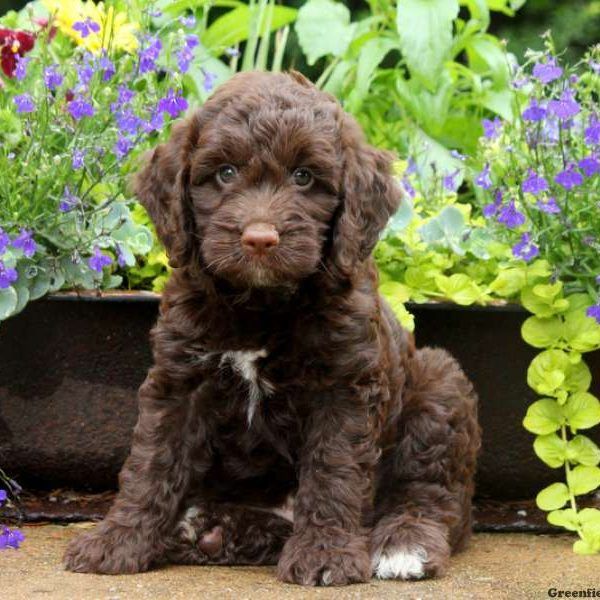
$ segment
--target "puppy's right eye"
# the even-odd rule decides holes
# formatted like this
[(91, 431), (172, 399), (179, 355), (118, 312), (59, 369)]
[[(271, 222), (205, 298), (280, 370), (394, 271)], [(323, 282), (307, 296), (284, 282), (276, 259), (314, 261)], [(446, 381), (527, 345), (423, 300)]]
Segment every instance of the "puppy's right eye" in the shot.
[(216, 177), (220, 184), (227, 184), (234, 180), (237, 175), (237, 170), (234, 166), (230, 165), (223, 165), (217, 170)]

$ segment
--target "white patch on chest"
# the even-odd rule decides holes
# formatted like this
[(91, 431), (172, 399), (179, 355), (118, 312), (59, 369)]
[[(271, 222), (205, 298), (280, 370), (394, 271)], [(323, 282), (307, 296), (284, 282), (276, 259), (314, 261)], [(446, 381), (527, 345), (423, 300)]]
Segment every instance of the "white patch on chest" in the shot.
[(420, 546), (409, 548), (390, 548), (385, 550), (377, 556), (373, 556), (373, 572), (376, 577), (380, 579), (421, 579), (425, 573), (425, 564), (427, 561), (427, 551)]
[(253, 418), (263, 396), (269, 396), (274, 390), (272, 384), (265, 379), (258, 376), (258, 371), (256, 363), (258, 359), (266, 357), (268, 352), (264, 349), (253, 351), (232, 351), (223, 353), (220, 362), (221, 365), (228, 361), (231, 366), (248, 384), (248, 396), (247, 419), (248, 425), (251, 425)]
[(182, 519), (179, 523), (180, 533), (183, 538), (193, 543), (197, 540), (197, 533), (195, 527), (193, 526), (193, 522), (200, 513), (200, 508), (192, 506), (187, 509)]

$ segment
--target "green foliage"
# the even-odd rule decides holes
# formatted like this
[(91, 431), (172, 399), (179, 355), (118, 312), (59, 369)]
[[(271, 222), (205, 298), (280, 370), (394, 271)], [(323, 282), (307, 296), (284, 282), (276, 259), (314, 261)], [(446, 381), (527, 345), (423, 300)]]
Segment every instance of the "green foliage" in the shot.
[[(370, 2), (371, 12), (363, 18), (352, 22), (348, 8), (333, 0), (309, 0), (300, 8), (295, 28), (299, 42), (311, 65), (320, 59), (325, 62), (318, 84), (340, 98), (345, 108), (356, 116), (373, 142), (413, 156), (426, 169), (434, 162), (443, 174), (457, 167), (449, 149), (473, 150), (481, 132), (480, 117), (490, 112), (511, 118), (512, 111), (507, 58), (501, 43), (487, 32), (490, 21), (490, 9), (511, 14), (518, 3), (470, 1), (460, 3), (455, 0), (409, 0)], [(459, 17), (460, 4), (465, 6), (466, 19)]]

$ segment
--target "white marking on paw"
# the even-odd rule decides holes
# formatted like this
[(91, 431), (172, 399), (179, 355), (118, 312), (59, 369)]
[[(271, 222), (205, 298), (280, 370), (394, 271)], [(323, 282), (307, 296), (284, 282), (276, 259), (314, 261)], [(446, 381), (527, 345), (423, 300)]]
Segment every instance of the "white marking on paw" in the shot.
[(331, 571), (329, 569), (325, 569), (327, 570), (324, 570), (321, 576), (321, 581), (322, 585), (327, 586), (331, 584), (333, 579)]
[(249, 385), (247, 415), (247, 422), (250, 427), (256, 410), (259, 405), (263, 395), (267, 396), (273, 393), (274, 389), (272, 384), (264, 378), (259, 378), (256, 362), (259, 358), (263, 358), (267, 356), (267, 351), (264, 349), (253, 351), (231, 351), (223, 353), (220, 362), (221, 365), (226, 362), (230, 362), (232, 367)]
[(389, 548), (373, 558), (373, 567), (374, 575), (380, 579), (421, 579), (425, 574), (425, 564), (428, 558), (427, 551), (423, 548), (419, 546), (414, 546), (410, 548)]
[(182, 520), (180, 521), (179, 526), (181, 531), (182, 537), (193, 543), (197, 540), (197, 533), (195, 528), (192, 523), (195, 518), (200, 514), (201, 510), (197, 507), (192, 506), (187, 509)]
[(292, 523), (294, 522), (294, 505), (295, 497), (293, 494), (289, 494), (286, 499), (284, 503), (279, 507), (275, 507), (271, 509), (272, 513)]

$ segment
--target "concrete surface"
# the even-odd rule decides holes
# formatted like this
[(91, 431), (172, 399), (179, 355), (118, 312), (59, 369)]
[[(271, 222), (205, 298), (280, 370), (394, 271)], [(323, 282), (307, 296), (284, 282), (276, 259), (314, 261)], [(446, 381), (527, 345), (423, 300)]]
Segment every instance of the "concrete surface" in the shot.
[(571, 553), (572, 538), (565, 536), (537, 536), (529, 534), (477, 534), (467, 551), (453, 558), (447, 576), (437, 580), (417, 582), (374, 581), (368, 584), (341, 588), (303, 588), (279, 583), (274, 577), (274, 568), (218, 567), (171, 567), (144, 574), (128, 576), (101, 576), (66, 573), (62, 569), (60, 560), (67, 541), (90, 524), (64, 526), (53, 525), (31, 526), (24, 527), (26, 542), (19, 551), (0, 551), (0, 597), (15, 600), (55, 599), (65, 600), (210, 599), (244, 599), (275, 600), (293, 598), (387, 599), (410, 600), (437, 598), (446, 600), (475, 599), (523, 599), (549, 598), (548, 589), (583, 590), (600, 586), (600, 559), (596, 557), (579, 557)]

